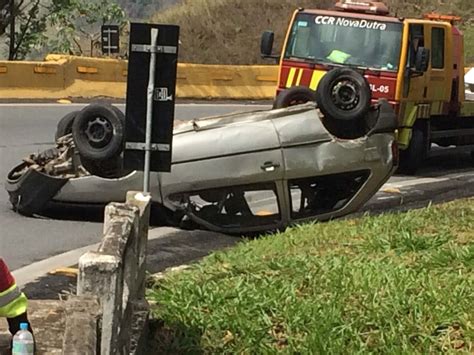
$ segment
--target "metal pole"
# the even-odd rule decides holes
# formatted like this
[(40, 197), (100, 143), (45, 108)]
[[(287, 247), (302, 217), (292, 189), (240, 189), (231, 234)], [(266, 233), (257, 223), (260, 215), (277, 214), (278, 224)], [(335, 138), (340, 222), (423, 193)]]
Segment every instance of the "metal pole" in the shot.
[(155, 82), (156, 60), (156, 51), (158, 32), (158, 28), (151, 28), (151, 51), (150, 56), (149, 79), (147, 93), (146, 129), (145, 150), (144, 175), (143, 189), (145, 193), (150, 193), (150, 172), (151, 148), (152, 123), (153, 103), (153, 99)]
[(10, 34), (9, 55), (9, 60), (13, 60), (14, 59), (15, 45), (15, 0), (10, 0), (9, 4), (10, 10)]

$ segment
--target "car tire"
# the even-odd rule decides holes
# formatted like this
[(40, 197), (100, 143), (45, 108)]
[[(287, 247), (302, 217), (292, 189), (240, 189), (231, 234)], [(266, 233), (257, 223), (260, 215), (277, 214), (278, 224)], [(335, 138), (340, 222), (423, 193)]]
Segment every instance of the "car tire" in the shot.
[(321, 80), (316, 91), (316, 101), (319, 108), (326, 118), (326, 119), (340, 121), (357, 121), (363, 119), (370, 109), (371, 95), (370, 87), (366, 79), (359, 73), (349, 68), (336, 68), (325, 74)]
[(116, 156), (105, 160), (93, 160), (81, 157), (81, 163), (85, 170), (86, 170), (92, 175), (98, 176), (104, 178), (119, 178), (126, 175), (132, 171), (123, 169), (123, 161), (120, 156)]
[(125, 117), (121, 111), (108, 104), (92, 104), (87, 106), (79, 112), (73, 122), (72, 131), (73, 138), (77, 149), (80, 155), (86, 159), (102, 161), (115, 157), (121, 153), (123, 149), (124, 135)]
[(277, 97), (274, 102), (273, 107), (275, 109), (284, 108), (312, 101), (316, 101), (316, 92), (307, 87), (300, 86), (296, 86), (289, 89), (282, 91)]
[(422, 127), (424, 125), (415, 125), (412, 129), (412, 136), (410, 140), (408, 148), (400, 151), (400, 160), (399, 164), (398, 171), (403, 174), (411, 175), (415, 174), (418, 169), (427, 155), (428, 149), (428, 134), (427, 130)]
[(72, 126), (75, 118), (79, 112), (80, 111), (73, 111), (62, 117), (60, 121), (58, 122), (55, 135), (56, 142), (59, 138), (71, 133), (72, 133)]

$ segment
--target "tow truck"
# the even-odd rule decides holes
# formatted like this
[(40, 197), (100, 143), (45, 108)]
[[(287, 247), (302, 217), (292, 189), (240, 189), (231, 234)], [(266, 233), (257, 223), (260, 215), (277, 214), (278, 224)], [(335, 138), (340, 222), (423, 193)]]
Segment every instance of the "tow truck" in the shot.
[[(328, 72), (349, 68), (362, 74), (369, 86), (372, 103), (384, 98), (393, 106), (398, 118), (398, 144), (400, 151), (400, 171), (413, 174), (430, 152), (433, 143), (442, 147), (454, 146), (474, 152), (474, 101), (466, 99), (464, 77), (465, 70), (464, 59), (463, 35), (456, 23), (461, 20), (457, 16), (429, 13), (419, 19), (390, 17), (388, 7), (380, 2), (347, 0), (336, 3), (332, 10), (298, 8), (293, 14), (284, 43), (281, 55), (272, 54), (274, 33), (268, 30), (263, 33), (261, 43), (262, 57), (279, 60), (279, 77), (274, 106), (283, 107), (314, 100), (318, 101), (316, 90)], [(342, 111), (353, 108), (364, 97), (358, 97), (350, 84), (340, 82), (334, 84), (325, 97), (320, 97), (318, 105), (335, 98)], [(347, 120), (349, 117), (331, 117), (334, 119)], [(360, 114), (352, 119), (364, 117)]]

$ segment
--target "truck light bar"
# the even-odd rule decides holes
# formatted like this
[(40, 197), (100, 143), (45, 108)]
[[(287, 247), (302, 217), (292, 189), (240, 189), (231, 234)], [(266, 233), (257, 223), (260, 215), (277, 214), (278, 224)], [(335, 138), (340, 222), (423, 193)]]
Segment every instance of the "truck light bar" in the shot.
[(444, 15), (436, 13), (426, 13), (428, 14), (424, 14), (424, 18), (429, 20), (442, 21), (446, 21), (452, 23), (450, 24), (454, 24), (454, 22), (462, 20), (461, 19), (461, 17), (452, 15)]
[(371, 14), (384, 15), (388, 15), (389, 11), (388, 7), (382, 2), (369, 1), (347, 0), (343, 0), (335, 4), (335, 8), (340, 11), (354, 12), (358, 12)]

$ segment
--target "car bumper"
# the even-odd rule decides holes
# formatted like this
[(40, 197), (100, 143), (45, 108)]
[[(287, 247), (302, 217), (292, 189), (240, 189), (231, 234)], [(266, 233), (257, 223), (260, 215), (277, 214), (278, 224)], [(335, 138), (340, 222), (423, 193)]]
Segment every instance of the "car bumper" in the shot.
[(53, 177), (49, 175), (41, 173), (34, 169), (30, 168), (20, 175), (18, 174), (26, 168), (26, 163), (21, 163), (15, 167), (9, 172), (5, 186), (8, 193), (10, 201), (14, 209), (18, 212), (25, 215), (32, 215), (41, 212), (47, 204), (68, 181), (68, 178)]

